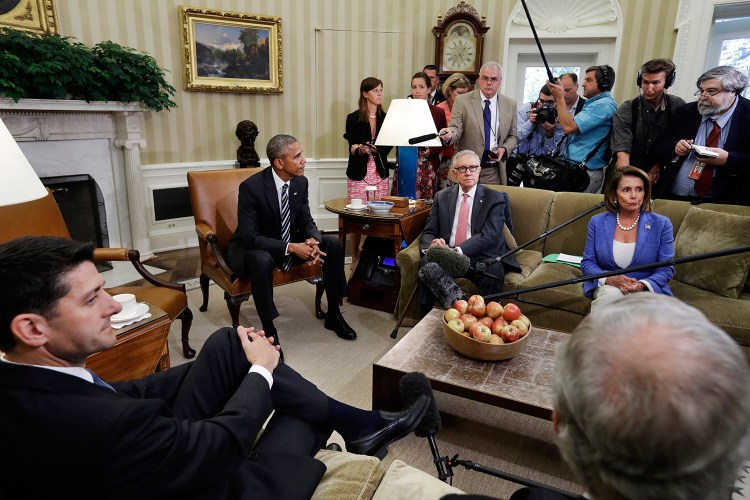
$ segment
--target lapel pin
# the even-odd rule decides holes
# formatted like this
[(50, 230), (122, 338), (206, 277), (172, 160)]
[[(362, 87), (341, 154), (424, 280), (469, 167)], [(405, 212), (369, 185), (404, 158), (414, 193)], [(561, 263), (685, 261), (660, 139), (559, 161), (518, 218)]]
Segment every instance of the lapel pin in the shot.
[(650, 224), (646, 224), (644, 225), (645, 229), (651, 229), (651, 225)]

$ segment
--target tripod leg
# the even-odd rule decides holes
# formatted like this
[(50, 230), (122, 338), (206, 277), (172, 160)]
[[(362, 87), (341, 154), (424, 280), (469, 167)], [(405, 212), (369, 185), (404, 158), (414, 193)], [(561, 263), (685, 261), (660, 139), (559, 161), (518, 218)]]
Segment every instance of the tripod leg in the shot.
[(406, 304), (399, 317), (396, 325), (390, 336), (392, 339), (396, 339), (397, 337), (398, 330), (400, 327), (408, 310), (417, 294), (418, 286), (419, 285), (415, 285), (415, 287), (410, 296)]

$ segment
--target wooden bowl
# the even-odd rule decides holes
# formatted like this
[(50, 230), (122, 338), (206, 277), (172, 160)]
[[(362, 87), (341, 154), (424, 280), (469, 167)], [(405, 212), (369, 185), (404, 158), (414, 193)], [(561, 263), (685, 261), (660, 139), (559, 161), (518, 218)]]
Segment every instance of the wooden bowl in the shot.
[(528, 343), (529, 337), (533, 334), (531, 326), (528, 333), (517, 341), (512, 343), (499, 345), (482, 342), (458, 333), (450, 328), (445, 320), (441, 318), (443, 326), (443, 331), (447, 342), (453, 349), (466, 356), (475, 359), (490, 361), (506, 360), (514, 357), (522, 351)]

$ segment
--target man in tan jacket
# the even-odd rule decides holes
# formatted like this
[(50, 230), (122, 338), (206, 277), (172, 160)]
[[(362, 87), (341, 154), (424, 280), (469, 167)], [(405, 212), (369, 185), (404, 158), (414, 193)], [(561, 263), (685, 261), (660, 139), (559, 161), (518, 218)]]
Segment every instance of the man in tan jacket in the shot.
[(479, 88), (471, 92), (458, 96), (455, 102), (448, 127), (440, 131), (442, 139), (449, 145), (458, 144), (457, 150), (471, 149), (480, 157), (482, 168), (479, 180), (480, 184), (507, 184), (507, 176), (504, 162), (517, 145), (517, 126), (516, 122), (517, 102), (497, 92), (502, 81), (502, 69), (497, 62), (487, 62), (481, 68), (477, 83)]

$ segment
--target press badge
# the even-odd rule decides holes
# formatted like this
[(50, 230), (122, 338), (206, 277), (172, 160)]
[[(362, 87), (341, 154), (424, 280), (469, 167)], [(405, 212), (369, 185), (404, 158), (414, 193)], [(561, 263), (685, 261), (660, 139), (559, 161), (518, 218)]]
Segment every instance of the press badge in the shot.
[(705, 163), (700, 161), (696, 161), (691, 170), (689, 174), (689, 178), (694, 180), (698, 180), (701, 176), (706, 164)]

